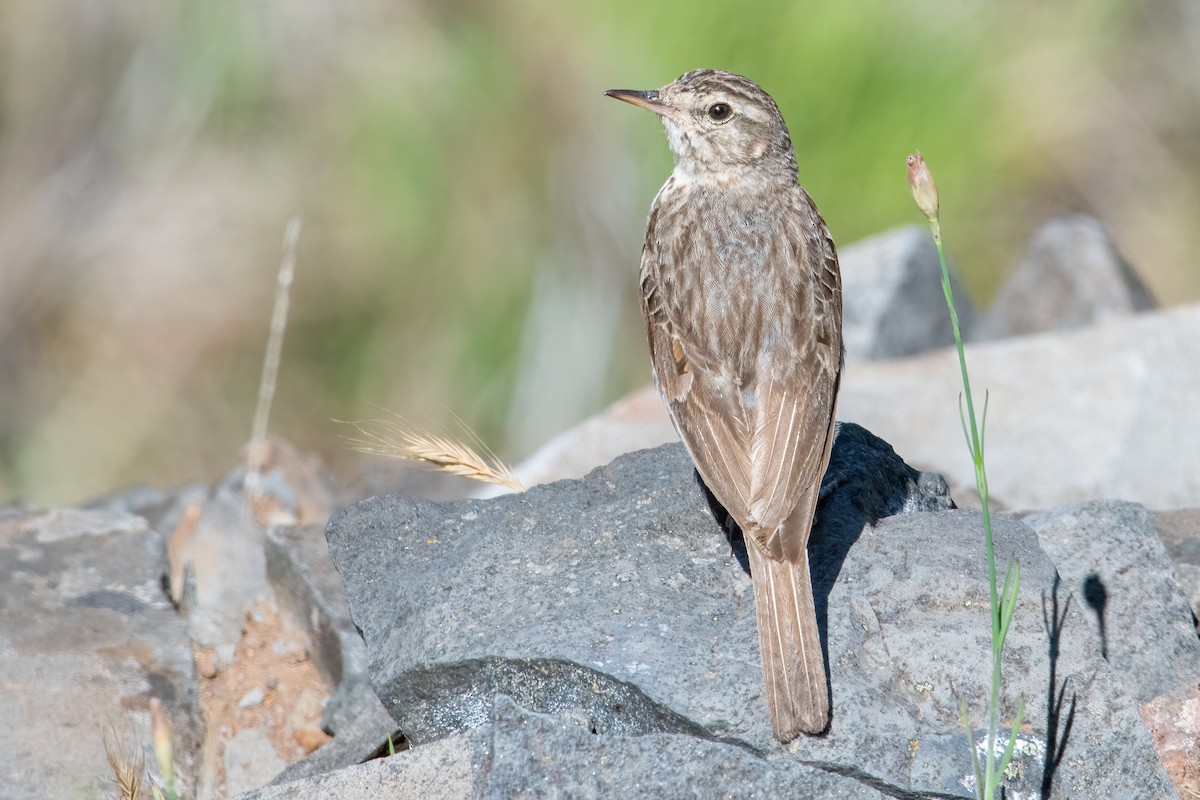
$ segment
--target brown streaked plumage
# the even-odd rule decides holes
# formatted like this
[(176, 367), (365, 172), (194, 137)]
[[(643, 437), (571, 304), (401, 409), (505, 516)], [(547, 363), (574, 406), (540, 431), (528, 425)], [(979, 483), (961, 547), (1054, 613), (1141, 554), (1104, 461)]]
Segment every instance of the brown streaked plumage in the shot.
[(697, 69), (656, 91), (610, 90), (607, 95), (654, 111), (662, 118), (676, 165), (651, 207), (641, 266), (642, 302), (656, 383), (702, 479), (745, 534), (755, 592), (766, 701), (775, 737), (785, 743), (801, 733), (821, 733), (830, 719), (827, 685), (809, 574), (807, 542), (834, 434), (834, 409), (843, 361), (841, 287), (836, 252), (824, 222), (797, 179), (797, 165), (786, 125), (773, 98), (748, 79), (726, 72)]

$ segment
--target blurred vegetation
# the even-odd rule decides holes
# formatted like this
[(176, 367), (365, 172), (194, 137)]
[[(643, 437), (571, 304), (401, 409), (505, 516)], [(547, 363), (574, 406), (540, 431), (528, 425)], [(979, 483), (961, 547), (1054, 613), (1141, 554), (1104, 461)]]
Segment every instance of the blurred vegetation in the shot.
[(521, 0), (359, 3), (210, 0), (3, 0), (0, 11), (0, 496), (67, 504), (138, 480), (166, 485), (225, 471), (248, 436), (284, 224), (301, 212), (304, 231), (272, 430), (320, 452), (350, 481), (362, 469), (333, 420), (383, 416), (377, 405), (435, 427), (460, 416), (503, 456), (519, 458), (562, 429), (650, 379), (634, 285), (646, 209), (671, 164), (654, 118), (603, 98), (606, 87), (654, 88), (699, 65), (747, 73), (775, 95), (791, 127), (804, 181), (841, 244), (913, 220), (904, 180), (904, 155), (919, 145), (935, 170), (955, 240), (948, 242), (978, 303), (987, 302), (1037, 226), (1052, 215), (1082, 210), (1102, 218), (1164, 306), (1200, 299), (1200, 227), (1200, 7), (1192, 0), (1010, 0), (957, 4), (927, 0), (731, 3)]

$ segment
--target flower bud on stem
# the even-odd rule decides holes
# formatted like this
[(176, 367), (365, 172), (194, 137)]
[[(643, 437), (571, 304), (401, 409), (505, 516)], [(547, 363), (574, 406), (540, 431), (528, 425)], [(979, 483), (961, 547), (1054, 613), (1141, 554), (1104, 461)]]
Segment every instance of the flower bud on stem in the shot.
[[(1023, 699), (1019, 704), (1007, 746), (997, 762), (995, 748), (999, 725), (1002, 649), (1016, 605), (1019, 582), (1019, 566), (1010, 558), (1002, 591), (997, 585), (994, 549), (984, 457), (984, 427), (986, 423), (987, 403), (985, 398), (982, 423), (977, 422), (958, 318), (940, 232), (939, 203), (936, 184), (919, 150), (907, 157), (909, 189), (916, 204), (928, 222), (938, 254), (942, 277), (942, 284), (956, 346), (964, 391), (960, 399), (960, 413), (965, 437), (975, 470), (976, 484), (980, 497), (986, 549), (991, 607), (993, 666), (984, 765), (980, 766), (964, 699), (961, 708), (963, 724), (970, 740), (977, 795), (980, 800), (993, 800), (1004, 772), (1012, 755), (1023, 714)], [(965, 397), (966, 413), (962, 412), (961, 401)]]

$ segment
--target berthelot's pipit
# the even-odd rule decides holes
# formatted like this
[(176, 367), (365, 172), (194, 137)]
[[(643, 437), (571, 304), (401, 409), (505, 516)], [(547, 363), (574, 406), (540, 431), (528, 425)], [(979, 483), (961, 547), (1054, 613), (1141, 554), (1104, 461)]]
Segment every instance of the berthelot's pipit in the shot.
[(663, 119), (675, 167), (651, 206), (640, 270), (642, 305), (657, 386), (702, 479), (744, 533), (755, 594), (766, 701), (774, 735), (781, 741), (826, 730), (830, 719), (829, 697), (811, 587), (807, 543), (834, 435), (834, 410), (843, 361), (841, 286), (836, 252), (827, 227), (806, 191), (798, 185), (798, 169), (788, 129), (774, 100), (751, 80), (726, 72), (697, 69), (656, 91), (610, 90), (605, 94), (655, 112)]

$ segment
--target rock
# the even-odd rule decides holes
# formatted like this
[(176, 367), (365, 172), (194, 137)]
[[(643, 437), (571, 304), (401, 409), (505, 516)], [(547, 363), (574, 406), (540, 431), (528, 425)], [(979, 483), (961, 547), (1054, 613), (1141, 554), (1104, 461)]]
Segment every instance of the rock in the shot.
[(1102, 224), (1091, 216), (1076, 215), (1050, 220), (1034, 235), (1026, 253), (1000, 290), (987, 315), (986, 327), (989, 334), (1001, 337), (1084, 327), (1122, 316), (1153, 309), (1156, 303), (1132, 268), (1122, 257)]
[(1173, 564), (1155, 530), (1150, 514), (1142, 505), (1118, 501), (1093, 501), (1029, 515), (1023, 519), (1037, 534), (1039, 543), (1056, 564), (1065, 588), (1083, 608), (1101, 653), (1140, 704), (1194, 685), (1200, 678), (1200, 639), (1196, 638), (1189, 601), (1173, 576)]
[(406, 749), (406, 742), (387, 713), (377, 699), (378, 713), (363, 713), (341, 726), (335, 737), (304, 758), (288, 766), (270, 784), (276, 786), (306, 778), (337, 772), (388, 753), (388, 736), (392, 741), (392, 747), (397, 753)]
[(314, 661), (326, 683), (336, 688), (325, 705), (323, 726), (335, 735), (359, 715), (366, 714), (378, 724), (367, 726), (379, 737), (367, 747), (367, 753), (377, 748), (395, 727), (379, 702), (368, 679), (366, 649), (350, 617), (344, 590), (330, 557), (322, 525), (300, 526), (276, 526), (268, 529), (266, 536), (267, 571), (279, 606), (306, 633), (314, 649)]
[(262, 787), (283, 770), (286, 764), (279, 756), (264, 731), (259, 728), (247, 728), (237, 732), (225, 744), (224, 753), (226, 793), (231, 796)]
[(240, 467), (210, 493), (201, 506), (195, 524), (178, 529), (172, 541), (172, 585), (187, 617), (189, 635), (198, 646), (214, 648), (224, 661), (241, 637), (243, 622), (252, 607), (270, 597), (263, 552), (263, 533), (251, 515), (241, 486), (242, 480)]
[(405, 751), (392, 756), (349, 765), (335, 771), (326, 771), (292, 778), (238, 796), (233, 800), (360, 800), (364, 798), (387, 798), (391, 800), (463, 799), (479, 797), (475, 789), (473, 770), (485, 767), (482, 731), (431, 742), (418, 750)]
[(0, 717), (8, 723), (0, 727), (0, 794), (10, 799), (109, 795), (113, 777), (105, 757), (105, 738), (136, 757), (150, 741), (149, 699), (160, 698), (169, 716), (181, 795), (191, 797), (205, 728), (199, 710), (196, 680), (186, 629), (162, 588), (167, 567), (164, 539), (138, 516), (99, 509), (43, 511), (0, 512), (0, 678)]
[[(190, 635), (198, 645), (216, 649), (219, 654), (227, 654), (241, 636), (243, 620), (256, 604), (272, 599), (264, 552), (264, 528), (270, 524), (325, 524), (333, 502), (331, 481), (315, 456), (302, 453), (285, 440), (271, 436), (260, 444), (255, 455), (261, 471), (255, 477), (256, 492), (247, 494), (245, 466), (237, 466), (212, 491), (192, 489), (180, 494), (179, 501), (162, 517), (171, 523), (171, 586), (177, 602), (185, 603)], [(188, 571), (194, 576), (194, 585), (186, 591)]]
[(263, 528), (270, 525), (313, 524), (324, 525), (335, 506), (333, 480), (317, 455), (303, 452), (290, 442), (278, 436), (270, 436), (262, 441), (248, 445), (243, 455), (243, 462), (253, 461), (258, 470), (251, 482), (256, 483), (256, 517)]
[[(993, 501), (1008, 509), (1039, 509), (1101, 497), (1119, 497), (1154, 508), (1188, 507), (1200, 496), (1200, 473), (1194, 453), (1200, 452), (1200, 427), (1175, 424), (1194, 415), (1194, 398), (1200, 395), (1200, 304), (1109, 321), (1106, 325), (1065, 333), (1044, 334), (967, 346), (967, 358), (979, 405), (990, 392), (987, 432), (988, 471)], [(951, 348), (897, 361), (851, 364), (844, 373), (838, 405), (838, 419), (855, 421), (888, 441), (915, 467), (944, 474), (960, 504), (969, 504), (974, 493), (974, 471), (963, 438), (957, 407), (961, 384), (957, 355)], [(579, 477), (637, 444), (647, 447), (678, 439), (653, 387), (645, 387), (600, 415), (563, 434), (517, 470), (527, 485), (563, 478)]]
[(880, 800), (886, 796), (856, 779), (787, 759), (770, 760), (740, 744), (671, 733), (600, 736), (566, 719), (530, 712), (504, 695), (497, 696), (491, 716), (490, 764), (479, 782), (484, 785), (484, 798), (534, 797), (544, 786), (567, 784), (573, 797), (588, 798), (628, 797), (729, 797), (733, 796), (791, 798), (799, 797)]
[[(784, 750), (771, 737), (762, 698), (756, 625), (749, 577), (695, 483), (691, 464), (680, 445), (631, 454), (577, 482), (568, 481), (489, 501), (438, 504), (395, 496), (368, 500), (333, 517), (327, 530), (331, 551), (346, 584), (351, 611), (366, 640), (373, 685), (417, 753), (432, 740), (477, 730), (504, 709), (507, 696), (528, 713), (583, 723), (598, 742), (650, 737), (748, 748), (776, 760), (850, 775), (888, 795), (940, 791), (966, 797), (969, 766), (956, 698), (967, 698), (978, 720), (990, 677), (990, 635), (980, 517), (971, 511), (881, 517), (907, 505), (926, 507), (909, 470), (881, 477), (873, 459), (856, 471), (851, 442), (838, 436), (846, 463), (832, 470), (810, 546), (816, 602), (830, 667), (834, 715), (828, 736), (802, 738)], [(993, 518), (999, 559), (1014, 553), (1022, 566), (1020, 599), (1006, 651), (1003, 719), (1010, 721), (1019, 696), (1026, 701), (1024, 770), (1011, 789), (1046, 788), (1046, 797), (1175, 797), (1131, 696), (1100, 654), (1098, 642), (1078, 604), (1069, 602), (1032, 530), (999, 514)], [(534, 752), (570, 776), (572, 759), (535, 747)], [(614, 773), (640, 769), (630, 757)], [(1150, 644), (1171, 651), (1176, 642)]]
[[(625, 453), (657, 446), (678, 440), (677, 434), (665, 412), (663, 402), (653, 386), (627, 396), (600, 413), (557, 435), (515, 468), (518, 478), (528, 487), (566, 478), (577, 478)], [(493, 497), (508, 493), (499, 487), (487, 484), (478, 487), (475, 497)]]
[(149, 525), (157, 530), (162, 530), (155, 522), (176, 502), (176, 494), (163, 491), (145, 484), (140, 484), (116, 491), (95, 499), (81, 506), (81, 510), (106, 511), (127, 514), (142, 517)]
[(873, 524), (883, 517), (901, 513), (948, 510), (955, 507), (944, 478), (937, 473), (922, 473), (906, 464), (888, 443), (855, 423), (836, 423), (835, 440), (820, 491), (820, 514), (823, 527), (861, 528), (864, 523)]
[(310, 688), (304, 690), (297, 699), (285, 722), (285, 731), (291, 734), (306, 753), (310, 753), (326, 741), (328, 737), (321, 731), (320, 724), (322, 709), (322, 695)]
[(321, 525), (273, 526), (266, 531), (265, 547), (268, 576), (280, 608), (295, 624), (306, 632), (313, 647), (313, 661), (327, 684), (336, 687), (324, 707), (322, 727), (336, 735), (333, 741), (320, 747), (314, 754), (288, 767), (278, 778), (278, 783), (333, 771), (365, 760), (386, 744), (387, 737), (395, 733), (397, 727), (376, 696), (368, 678), (366, 648), (351, 619), (341, 581), (333, 565)]
[(265, 698), (264, 690), (260, 687), (254, 687), (245, 693), (238, 702), (239, 708), (246, 709), (256, 707), (262, 704)]
[[(844, 340), (847, 358), (851, 362), (881, 360), (912, 355), (953, 344), (954, 340), (942, 289), (940, 265), (934, 243), (927, 226), (909, 225), (862, 240), (840, 250), (839, 257), (843, 281)], [(960, 326), (965, 340), (971, 338), (977, 314), (969, 297), (951, 271)]]
[(1193, 685), (1188, 690), (1154, 699), (1142, 707), (1142, 716), (1151, 733), (1165, 769), (1183, 797), (1194, 796), (1196, 787), (1200, 785), (1200, 687)]
[[(693, 596), (697, 588), (711, 584), (714, 557), (724, 563), (728, 554), (727, 542), (700, 539), (718, 555), (704, 556), (680, 573), (674, 563), (658, 575), (655, 563), (641, 564), (627, 554), (613, 555), (614, 573), (594, 574), (576, 538), (569, 537), (530, 563), (513, 561), (504, 542), (495, 541), (504, 552), (461, 552), (457, 555), (481, 566), (483, 585), (466, 590), (488, 598), (487, 608), (461, 619), (458, 609), (445, 609), (451, 616), (444, 619), (424, 618), (407, 651), (414, 658), (428, 645), (452, 647), (454, 642), (467, 642), (496, 622), (491, 615), (508, 616), (514, 608), (524, 608), (523, 573), (527, 567), (545, 576), (562, 573), (568, 584), (537, 600), (541, 622), (550, 627), (541, 633), (559, 650), (567, 640), (586, 650), (595, 633), (576, 629), (571, 617), (593, 607), (593, 598), (626, 583), (644, 590), (637, 596), (618, 591), (610, 622), (620, 628), (671, 615), (676, 595), (703, 604), (715, 601)], [(438, 704), (457, 696), (465, 681), (480, 679), (520, 698), (551, 686), (567, 685), (566, 695), (548, 700), (551, 706), (573, 707), (578, 702), (597, 701), (598, 726), (614, 732), (672, 730), (679, 722), (671, 712), (628, 696), (631, 687), (610, 681), (603, 699), (588, 679), (585, 696), (572, 696), (576, 684), (558, 682), (553, 675), (560, 668), (582, 680), (583, 674), (568, 662), (533, 665), (529, 671), (505, 662), (474, 664), (463, 671), (439, 668), (428, 673), (421, 684), (401, 677), (390, 667), (385, 678), (373, 654), (369, 671), (377, 693), (411, 742), (419, 743), (456, 731), (460, 719), (481, 719), (488, 700), (483, 695), (452, 712)], [(911, 472), (887, 445), (858, 428), (843, 429), (835, 441), (828, 484), (845, 483), (854, 502), (836, 502), (831, 524), (846, 530), (902, 509), (917, 489)], [(378, 574), (368, 583), (386, 595), (359, 598), (355, 621), (366, 636), (370, 653), (371, 632), (388, 626), (392, 637), (399, 636), (410, 605), (427, 596), (436, 597), (461, 583), (454, 578), (464, 567), (456, 564), (443, 573), (424, 571), (403, 594), (393, 597), (392, 580)], [(396, 529), (407, 515), (421, 512), (399, 498), (373, 499), (335, 517), (327, 531), (334, 560), (349, 586), (347, 558), (355, 558), (367, 536), (354, 541), (359, 523)], [(643, 456), (645, 493), (642, 502), (650, 503), (660, 493), (668, 493), (676, 505), (686, 501), (704, 504), (693, 478), (663, 485), (662, 469), (683, 470), (686, 477), (693, 473), (682, 447), (675, 445), (660, 462)], [(638, 507), (624, 508), (623, 498), (611, 497), (614, 528), (592, 532), (599, 538), (594, 546), (602, 551), (618, 546), (612, 533), (624, 524), (637, 525)], [(512, 509), (507, 517), (489, 519), (493, 530), (510, 525), (517, 531), (545, 522)], [(853, 452), (863, 457), (875, 450), (864, 478), (852, 479), (841, 465)], [(372, 571), (384, 565), (394, 570), (386, 553), (398, 555), (397, 542), (391, 540), (359, 567)], [(661, 650), (657, 657), (669, 662), (676, 646), (666, 630), (659, 630), (653, 639)], [(412, 564), (421, 563), (435, 539), (413, 541)], [(616, 646), (610, 656), (621, 661), (632, 657), (635, 671), (652, 666), (637, 667), (650, 653), (626, 654)], [(715, 631), (692, 631), (697, 647), (709, 648)], [(366, 522), (385, 509), (401, 516), (384, 522)], [(414, 694), (401, 700), (384, 696), (397, 687)], [(720, 709), (739, 706), (741, 699), (716, 698)], [(556, 519), (576, 517), (578, 508), (553, 512)], [(417, 707), (428, 709), (439, 706), (437, 719), (421, 715)], [(600, 707), (610, 700), (624, 710), (612, 714)], [(369, 608), (384, 614), (388, 620), (363, 618)], [(665, 596), (656, 588), (660, 583), (674, 588), (676, 594)], [(527, 504), (536, 492), (511, 498)], [(706, 516), (699, 529), (712, 528), (711, 516)], [(752, 598), (747, 595), (741, 601), (748, 604), (753, 622)], [(936, 507), (945, 507), (949, 499), (936, 498)], [(727, 599), (722, 595), (715, 600), (723, 609)], [(465, 521), (472, 522), (473, 512), (464, 511)], [(511, 682), (526, 682), (521, 692)], [(356, 587), (363, 576), (356, 573), (353, 580)], [(717, 620), (716, 611), (704, 617)], [(537, 651), (537, 642), (526, 645)], [(748, 591), (748, 582), (738, 590)]]
[(499, 800), (516, 797), (555, 796), (578, 798), (640, 797), (653, 798), (696, 797), (825, 798), (829, 800), (882, 800), (886, 795), (859, 780), (785, 759), (768, 759), (744, 746), (675, 734), (597, 736), (569, 720), (528, 711), (505, 696), (498, 695), (487, 722), (469, 732), (441, 739), (386, 759), (381, 759), (313, 779), (274, 786), (238, 799), (247, 800), (350, 798), (378, 796), (386, 785), (386, 796), (401, 798), (479, 798)]
[(1179, 581), (1190, 601), (1194, 616), (1200, 617), (1200, 508), (1152, 512), (1151, 517), (1155, 530), (1175, 564)]
[[(1200, 427), (1177, 423), (1193, 416), (1200, 383), (1200, 304), (1113, 320), (1104, 325), (1071, 332), (1034, 335), (969, 347), (967, 357), (978, 407), (990, 393), (986, 440), (988, 476), (993, 499), (1012, 509), (1040, 509), (1101, 497), (1117, 497), (1155, 508), (1188, 506), (1200, 496), (1200, 474), (1195, 453), (1200, 453)], [(916, 467), (945, 473), (954, 495), (964, 502), (974, 484), (974, 469), (965, 447), (957, 405), (961, 384), (956, 352), (946, 350), (894, 362), (860, 365), (846, 372), (839, 401), (839, 418), (857, 421), (888, 441)]]

